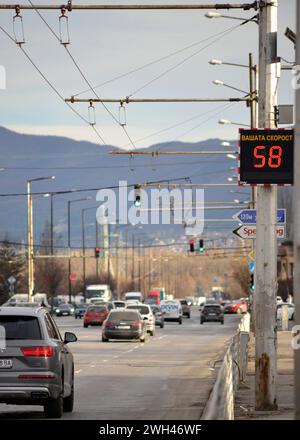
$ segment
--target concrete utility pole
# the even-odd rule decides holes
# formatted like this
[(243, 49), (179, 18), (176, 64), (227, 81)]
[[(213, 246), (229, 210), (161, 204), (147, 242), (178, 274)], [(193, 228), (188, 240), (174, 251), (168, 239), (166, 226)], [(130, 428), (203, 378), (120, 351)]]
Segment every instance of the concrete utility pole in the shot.
[(33, 253), (33, 226), (32, 205), (31, 182), (28, 178), (27, 183), (27, 233), (28, 255), (28, 301), (33, 303), (34, 283), (34, 276)]
[[(263, 411), (277, 409), (276, 383), (277, 377), (277, 345), (276, 312), (277, 266), (277, 241), (276, 237), (277, 187), (258, 187), (257, 194), (257, 225), (256, 248), (255, 295), (255, 339), (256, 343), (255, 388), (255, 409)], [(259, 27), (259, 128), (275, 128), (275, 113), (274, 108), (277, 104), (277, 87), (278, 83), (277, 72), (277, 26), (278, 0), (272, 0), (272, 2), (260, 1)]]
[[(296, 325), (300, 328), (300, 249), (300, 94), (299, 83), (296, 92), (296, 125), (295, 138), (294, 161), (294, 202), (293, 206), (294, 212), (294, 284), (293, 289), (294, 297)], [(295, 383), (295, 419), (300, 420), (300, 348), (294, 351), (295, 369), (295, 373), (294, 377)], [(298, 1), (297, 4), (297, 29), (296, 52), (296, 65), (300, 66), (300, 6)]]

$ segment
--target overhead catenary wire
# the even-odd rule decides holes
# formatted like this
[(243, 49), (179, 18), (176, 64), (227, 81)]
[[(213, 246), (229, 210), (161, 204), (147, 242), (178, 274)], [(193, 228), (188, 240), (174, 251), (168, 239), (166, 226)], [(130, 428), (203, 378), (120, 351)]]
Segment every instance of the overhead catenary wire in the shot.
[[(68, 48), (66, 44), (62, 44), (67, 53), (78, 71), (83, 79), (90, 89), (98, 99), (100, 99), (90, 82), (87, 78), (83, 71)], [(120, 124), (118, 120), (109, 108), (105, 105), (103, 101), (100, 100), (101, 104), (106, 111), (112, 118), (123, 130), (131, 144), (135, 148), (134, 143), (127, 130), (125, 126)], [(52, 28), (44, 17), (33, 3), (31, 0), (27, 0), (44, 23), (52, 34), (57, 40), (60, 44), (60, 38)], [(95, 129), (94, 123), (91, 128)]]
[[(33, 60), (26, 50), (24, 49), (23, 45), (18, 45), (19, 49), (20, 49), (31, 64), (43, 79), (53, 91), (65, 105), (84, 122), (90, 126), (89, 121), (85, 118), (75, 109), (70, 104), (66, 103), (63, 96), (58, 90), (51, 82), (41, 70)], [(0, 29), (11, 41), (15, 43), (15, 39), (0, 25)], [(99, 132), (95, 127), (92, 127), (94, 131), (103, 144), (107, 144), (103, 138)]]
[[(99, 88), (118, 80), (140, 71), (146, 68), (159, 63), (188, 50), (211, 39), (216, 37), (223, 32), (227, 30), (214, 34), (199, 41), (195, 42), (180, 49), (172, 52), (167, 55), (160, 57), (157, 59), (150, 62), (144, 64), (136, 68), (122, 74), (120, 74), (112, 78), (94, 86), (93, 89)], [(77, 93), (72, 96), (76, 97), (80, 95), (84, 94), (90, 91), (90, 88), (83, 91)], [(231, 27), (226, 30), (233, 29)]]

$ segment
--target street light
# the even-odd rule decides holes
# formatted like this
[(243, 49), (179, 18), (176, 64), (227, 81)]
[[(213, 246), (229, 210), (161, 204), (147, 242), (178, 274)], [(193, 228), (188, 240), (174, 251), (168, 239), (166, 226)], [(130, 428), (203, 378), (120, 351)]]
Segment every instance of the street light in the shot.
[(250, 19), (246, 18), (239, 17), (233, 16), (224, 15), (220, 13), (212, 11), (205, 13), (205, 17), (210, 19), (217, 18), (223, 18), (235, 20), (246, 22), (251, 21), (258, 23), (257, 16), (254, 17)]
[(28, 258), (28, 302), (33, 302), (33, 296), (35, 284), (34, 281), (34, 270), (33, 247), (33, 209), (32, 204), (31, 183), (34, 182), (46, 180), (54, 180), (56, 176), (47, 176), (29, 179), (27, 179), (27, 236)]
[(218, 120), (218, 123), (222, 125), (234, 125), (246, 127), (250, 128), (250, 125), (231, 121), (226, 119), (225, 119), (222, 118)]
[(238, 177), (236, 176), (230, 176), (232, 177), (228, 177), (227, 179), (229, 182), (238, 181)]
[(233, 154), (227, 154), (226, 157), (232, 159), (236, 160), (237, 158), (237, 156)]
[(244, 64), (236, 63), (226, 62), (222, 60), (218, 59), (211, 59), (209, 62), (209, 64), (214, 65), (225, 65), (232, 66), (241, 67), (249, 69), (249, 66)]
[(215, 85), (221, 85), (223, 86), (234, 90), (237, 91), (244, 93), (248, 96), (249, 94), (250, 93), (246, 91), (235, 87), (228, 84), (221, 80), (216, 80), (218, 79), (214, 80), (211, 82)]
[(224, 141), (220, 144), (225, 147), (230, 147), (231, 146), (229, 142), (225, 141)]
[(85, 201), (90, 200), (93, 198), (91, 197), (85, 197), (87, 198), (82, 198), (68, 201), (68, 273), (69, 299), (69, 303), (71, 303), (72, 298), (72, 293), (71, 274), (71, 204)]

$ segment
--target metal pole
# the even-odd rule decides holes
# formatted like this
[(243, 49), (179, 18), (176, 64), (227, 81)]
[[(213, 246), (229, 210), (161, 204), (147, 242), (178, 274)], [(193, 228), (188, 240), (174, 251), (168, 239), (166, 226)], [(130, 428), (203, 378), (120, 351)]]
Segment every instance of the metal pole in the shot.
[(82, 266), (83, 276), (84, 294), (84, 299), (86, 300), (85, 296), (86, 282), (86, 274), (85, 249), (85, 228), (84, 215), (85, 211), (83, 208), (81, 211), (82, 235)]
[[(95, 246), (98, 247), (99, 245), (99, 228), (97, 219), (96, 217), (95, 230), (96, 235)], [(96, 258), (96, 281), (98, 284), (99, 280), (99, 258)]]
[(132, 289), (135, 290), (135, 236), (136, 235), (132, 234), (132, 278)]
[[(255, 282), (256, 286), (255, 296), (255, 336), (256, 348), (255, 377), (255, 408), (259, 411), (273, 410), (277, 409), (276, 383), (277, 379), (277, 356), (276, 307), (277, 272), (277, 242), (276, 238), (277, 188), (273, 187), (258, 187), (257, 198), (256, 274)], [(276, 75), (277, 59), (277, 16), (278, 1), (260, 2), (259, 28), (259, 128), (275, 128), (274, 107), (277, 103), (277, 79)]]
[[(294, 161), (294, 201), (293, 205), (294, 215), (294, 280), (293, 287), (295, 310), (295, 324), (300, 330), (300, 90), (298, 86), (296, 90), (296, 125), (295, 138)], [(294, 389), (295, 411), (295, 419), (300, 420), (300, 348), (294, 350), (294, 363), (295, 361), (294, 370), (295, 371), (294, 378), (295, 384)], [(296, 53), (296, 65), (300, 66), (300, 6), (298, 1), (297, 4), (297, 30)]]
[[(34, 9), (39, 10), (58, 10), (65, 9), (66, 11), (81, 10), (194, 10), (215, 9), (220, 10), (237, 9), (248, 10), (256, 8), (256, 2), (252, 3), (231, 4), (229, 3), (211, 4), (142, 4), (87, 4), (89, 5), (66, 3), (68, 4), (56, 5), (47, 4), (41, 5), (19, 4), (19, 9), (30, 10)], [(0, 5), (0, 9), (16, 9), (16, 4), (4, 4)]]
[(71, 273), (71, 220), (70, 209), (71, 201), (68, 201), (68, 287), (69, 299), (69, 303), (73, 302), (72, 301), (72, 292)]
[(51, 255), (55, 254), (54, 253), (54, 229), (53, 212), (53, 193), (51, 193), (50, 196), (50, 243)]
[(32, 284), (32, 250), (32, 238), (31, 240), (32, 234), (32, 202), (31, 189), (30, 180), (27, 180), (27, 233), (28, 255), (28, 301), (33, 303), (33, 299), (32, 295), (33, 291)]
[(141, 241), (139, 237), (138, 239), (138, 281), (139, 291), (141, 291)]

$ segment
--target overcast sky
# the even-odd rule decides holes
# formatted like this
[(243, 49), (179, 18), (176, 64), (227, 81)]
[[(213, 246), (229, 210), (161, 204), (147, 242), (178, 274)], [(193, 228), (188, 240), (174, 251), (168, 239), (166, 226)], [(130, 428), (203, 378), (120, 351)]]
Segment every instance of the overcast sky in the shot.
[[(88, 79), (94, 86), (197, 42), (193, 47), (152, 66), (96, 89), (100, 97), (121, 98), (131, 94), (142, 86), (202, 48), (198, 54), (132, 96), (139, 98), (146, 97), (237, 97), (240, 93), (211, 83), (213, 79), (219, 79), (244, 90), (248, 90), (248, 73), (246, 69), (226, 66), (212, 66), (207, 63), (212, 57), (235, 63), (248, 63), (248, 53), (252, 51), (257, 61), (258, 27), (254, 22), (243, 25), (214, 42), (215, 37), (201, 43), (205, 39), (238, 25), (239, 21), (221, 18), (210, 20), (204, 17), (205, 11), (76, 11), (68, 14), (71, 39), (69, 48)], [(0, 125), (25, 133), (60, 135), (97, 142), (95, 133), (69, 110), (59, 99), (37, 73), (16, 45), (0, 31), (0, 65), (5, 67), (7, 74), (7, 90), (0, 90)], [(236, 104), (224, 109), (218, 104), (131, 104), (127, 107), (127, 130), (138, 146), (147, 146), (154, 143), (177, 140), (194, 142), (212, 137), (229, 138), (237, 138), (237, 126), (221, 126), (217, 122), (220, 117), (247, 124), (249, 120), (249, 112), (244, 104)], [(87, 89), (86, 85), (64, 50), (34, 11), (22, 11), (26, 43), (23, 47), (42, 71), (65, 98)], [(278, 54), (291, 62), (294, 58), (294, 47), (284, 35), (284, 30), (288, 26), (295, 30), (295, 0), (279, 0), (279, 35)], [(96, 107), (97, 126), (106, 143), (124, 147), (129, 142), (122, 130), (98, 103)], [(279, 90), (279, 103), (286, 104), (293, 103), (293, 92), (291, 88), (291, 72), (282, 72)], [(0, 25), (13, 34), (13, 11), (0, 11)], [(54, 30), (58, 33), (59, 11), (44, 11), (43, 15)], [(230, 12), (226, 14), (251, 18), (255, 12)], [(76, 109), (87, 118), (87, 104), (76, 104)], [(181, 125), (155, 136), (147, 136), (176, 124)], [(108, 107), (117, 117), (119, 104), (113, 104)], [(93, 97), (92, 91), (81, 96), (87, 98)], [(89, 0), (88, 4), (97, 4), (98, 0)], [(141, 1), (129, 1), (125, 3), (146, 3)], [(184, 124), (180, 123), (190, 118), (194, 119)], [(189, 0), (185, 3), (198, 3), (194, 0)], [(206, 3), (215, 3), (215, 0), (206, 0)], [(119, 3), (112, 0), (104, 3)], [(36, 5), (44, 2), (35, 0)], [(72, 3), (86, 3), (81, 0)], [(164, 0), (163, 3), (175, 3)], [(153, 0), (147, 3), (157, 3)]]

